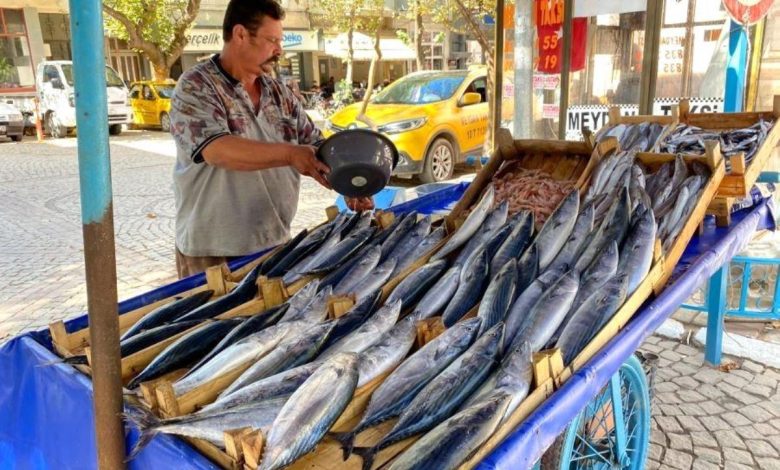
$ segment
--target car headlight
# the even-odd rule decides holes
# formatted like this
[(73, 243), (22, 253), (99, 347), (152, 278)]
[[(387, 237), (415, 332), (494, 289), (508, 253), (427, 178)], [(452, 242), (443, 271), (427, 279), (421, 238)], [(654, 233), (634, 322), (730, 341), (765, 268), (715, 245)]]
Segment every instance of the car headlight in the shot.
[(382, 133), (389, 134), (401, 133), (413, 130), (423, 126), (426, 122), (428, 118), (418, 118), (414, 119), (411, 119), (389, 123), (378, 127), (377, 130)]
[(68, 100), (69, 106), (74, 107), (75, 107), (75, 98), (74, 94), (70, 94), (68, 97)]

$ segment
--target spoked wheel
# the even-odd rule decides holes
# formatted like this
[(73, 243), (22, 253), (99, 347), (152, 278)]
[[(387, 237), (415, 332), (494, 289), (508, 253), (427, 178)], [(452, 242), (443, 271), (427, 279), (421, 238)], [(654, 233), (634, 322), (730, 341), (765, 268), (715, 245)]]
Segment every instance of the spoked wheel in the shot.
[(632, 356), (610, 380), (595, 399), (579, 414), (543, 457), (542, 469), (621, 469), (640, 470), (644, 468), (649, 444), (651, 412), (648, 384), (642, 365), (636, 357)]
[(170, 132), (170, 127), (171, 123), (169, 114), (166, 112), (162, 112), (160, 116), (161, 131), (166, 132)]
[(438, 138), (432, 144), (426, 156), (424, 167), (420, 179), (425, 183), (439, 182), (451, 178), (453, 173), (456, 160), (456, 153), (451, 143), (446, 138)]

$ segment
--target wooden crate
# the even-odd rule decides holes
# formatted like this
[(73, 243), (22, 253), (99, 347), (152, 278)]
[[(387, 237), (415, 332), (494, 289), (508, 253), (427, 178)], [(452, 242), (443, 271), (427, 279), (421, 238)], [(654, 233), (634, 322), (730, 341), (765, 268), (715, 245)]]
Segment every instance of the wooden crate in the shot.
[[(733, 113), (689, 113), (689, 100), (681, 100), (680, 105), (680, 122), (707, 130), (720, 132), (728, 130), (745, 128), (756, 124), (760, 119), (776, 121), (749, 165), (745, 163), (744, 154), (740, 153), (729, 158), (731, 165), (731, 172), (724, 177), (717, 192), (717, 197), (746, 197), (763, 169), (770, 160), (775, 148), (780, 140), (780, 126), (778, 122), (780, 118), (780, 94), (774, 97), (773, 107), (772, 111)], [(728, 203), (724, 201), (719, 203), (721, 206)]]
[(678, 105), (672, 107), (670, 116), (658, 115), (641, 115), (625, 116), (621, 115), (619, 107), (611, 107), (609, 111), (609, 118), (608, 125), (609, 127), (620, 124), (640, 124), (645, 122), (661, 124), (665, 127), (659, 136), (653, 144), (651, 151), (656, 151), (661, 142), (672, 132), (678, 123), (680, 113)]

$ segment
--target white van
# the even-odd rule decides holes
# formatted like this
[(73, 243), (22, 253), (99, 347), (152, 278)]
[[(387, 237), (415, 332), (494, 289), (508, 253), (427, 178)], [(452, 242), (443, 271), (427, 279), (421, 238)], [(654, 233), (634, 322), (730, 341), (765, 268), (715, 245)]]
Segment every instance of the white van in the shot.
[[(36, 82), (40, 103), (40, 110), (45, 131), (54, 137), (60, 138), (65, 136), (76, 127), (75, 98), (72, 61), (43, 61), (38, 65), (36, 73)], [(132, 113), (128, 100), (128, 90), (125, 84), (116, 72), (111, 67), (105, 66), (107, 90), (109, 134), (118, 136), (122, 131), (124, 125), (128, 125), (132, 119)]]

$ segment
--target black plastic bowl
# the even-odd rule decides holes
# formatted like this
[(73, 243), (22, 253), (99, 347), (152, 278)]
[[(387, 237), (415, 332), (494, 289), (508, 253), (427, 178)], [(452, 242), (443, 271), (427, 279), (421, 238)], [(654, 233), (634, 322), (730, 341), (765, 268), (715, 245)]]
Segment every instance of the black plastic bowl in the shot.
[(379, 133), (368, 129), (349, 129), (337, 133), (331, 136), (320, 145), (317, 152), (317, 157), (330, 167), (329, 182), (335, 191), (346, 197), (365, 197), (374, 195), (384, 188), (388, 183), (399, 158), (397, 149), (391, 140)]

